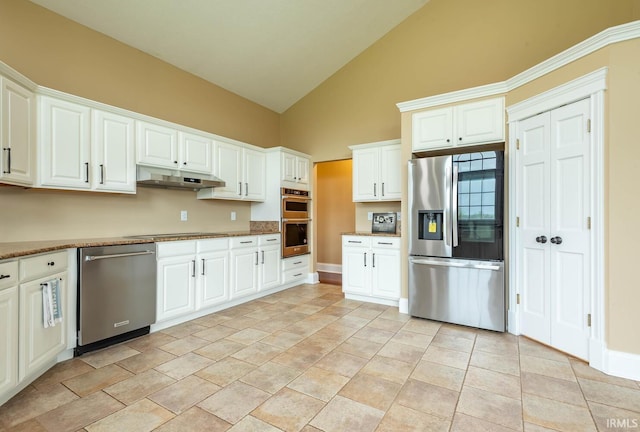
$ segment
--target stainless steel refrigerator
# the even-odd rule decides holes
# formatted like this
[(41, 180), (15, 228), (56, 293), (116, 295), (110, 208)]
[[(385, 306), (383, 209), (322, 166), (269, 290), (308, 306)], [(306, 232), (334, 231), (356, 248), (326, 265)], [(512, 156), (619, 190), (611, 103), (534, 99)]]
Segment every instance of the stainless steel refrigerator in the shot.
[(504, 180), (504, 154), (502, 150), (469, 153), (414, 159), (409, 163), (409, 312), (413, 316), (498, 331), (506, 331), (506, 322), (503, 250)]

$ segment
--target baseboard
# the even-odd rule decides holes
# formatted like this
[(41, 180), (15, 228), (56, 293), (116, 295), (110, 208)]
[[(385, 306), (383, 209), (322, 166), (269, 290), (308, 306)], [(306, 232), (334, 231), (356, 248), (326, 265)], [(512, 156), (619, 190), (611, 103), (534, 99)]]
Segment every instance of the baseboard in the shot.
[(342, 273), (342, 265), (338, 264), (321, 263), (317, 263), (316, 267), (317, 271), (321, 272), (330, 273)]
[(353, 294), (345, 293), (345, 298), (351, 300), (355, 300), (369, 303), (373, 303), (385, 305), (390, 306), (398, 306), (398, 300), (383, 299), (381, 298), (362, 295)]
[(605, 350), (605, 356), (606, 356), (604, 372), (611, 375), (628, 379), (639, 381), (640, 379), (640, 355), (610, 350)]
[(410, 313), (409, 312), (408, 303), (408, 298), (400, 298), (398, 303), (399, 313), (406, 314)]
[(305, 283), (310, 284), (318, 284), (319, 282), (319, 276), (317, 272), (312, 272), (314, 273), (309, 273), (306, 280), (305, 279)]

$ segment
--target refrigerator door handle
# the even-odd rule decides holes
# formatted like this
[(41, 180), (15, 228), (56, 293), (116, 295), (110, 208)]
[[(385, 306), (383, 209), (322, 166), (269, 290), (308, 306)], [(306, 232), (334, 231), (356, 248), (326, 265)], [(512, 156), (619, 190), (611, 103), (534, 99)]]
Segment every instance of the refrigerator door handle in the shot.
[[(443, 239), (447, 247), (451, 247), (451, 230), (448, 225), (451, 220), (450, 214), (451, 212), (451, 200), (445, 200), (444, 207), (444, 212), (442, 224), (443, 235)], [(449, 180), (452, 178), (451, 171), (451, 165), (452, 164), (448, 163), (445, 169), (445, 174), (447, 179)], [(451, 183), (448, 180), (445, 184), (445, 196), (449, 196), (450, 192), (449, 187)]]
[(468, 268), (478, 269), (483, 270), (491, 270), (496, 271), (500, 270), (500, 266), (488, 264), (469, 264), (463, 263), (442, 261), (426, 259), (416, 258), (410, 258), (410, 263), (415, 264), (427, 265), (431, 265), (445, 267)]
[(452, 220), (453, 242), (453, 248), (458, 246), (458, 198), (457, 194), (458, 188), (458, 166), (454, 165), (453, 168), (452, 194), (451, 198), (452, 200)]

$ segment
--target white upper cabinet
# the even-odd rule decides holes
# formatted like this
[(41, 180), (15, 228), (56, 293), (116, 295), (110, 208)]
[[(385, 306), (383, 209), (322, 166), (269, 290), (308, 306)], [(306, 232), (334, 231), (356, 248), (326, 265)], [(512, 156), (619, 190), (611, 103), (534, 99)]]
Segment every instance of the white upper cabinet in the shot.
[(353, 202), (379, 201), (400, 201), (402, 189), (401, 182), (401, 146), (398, 140), (360, 145), (350, 147), (353, 152)]
[(40, 186), (51, 187), (89, 190), (91, 186), (90, 167), (90, 150), (91, 142), (90, 127), (91, 121), (90, 108), (77, 104), (44, 96), (40, 98), (39, 115)]
[(207, 137), (190, 133), (179, 132), (179, 159), (180, 169), (192, 172), (198, 172), (207, 174), (211, 174), (213, 170), (213, 160), (212, 156), (213, 150), (213, 141)]
[(77, 189), (124, 193), (135, 193), (135, 141), (133, 120), (122, 116), (98, 110), (92, 110), (86, 106), (44, 96), (40, 100), (39, 114), (40, 126), (39, 146), (40, 158), (40, 186), (67, 189)]
[(0, 76), (0, 84), (1, 88), (0, 95), (0, 129), (1, 133), (0, 140), (2, 153), (0, 159), (0, 182), (9, 184), (29, 186), (34, 184), (35, 176), (35, 128), (36, 122), (35, 97), (32, 92), (13, 82)]
[(137, 163), (143, 165), (174, 169), (179, 169), (178, 156), (178, 131), (174, 129), (146, 122), (138, 121), (136, 126), (137, 132)]
[(413, 137), (412, 148), (413, 152), (432, 150), (450, 147), (497, 142), (505, 141), (505, 133), (504, 98), (501, 97), (416, 113), (412, 115), (412, 129)]
[(213, 175), (225, 181), (225, 186), (199, 190), (197, 195), (199, 199), (222, 199), (256, 201), (264, 201), (266, 194), (266, 157), (264, 152), (260, 149), (224, 141), (215, 141), (214, 146), (214, 162)]
[(285, 187), (304, 190), (308, 190), (309, 186), (309, 174), (310, 164), (309, 159), (283, 150), (281, 153), (281, 178), (282, 186)]
[(134, 119), (94, 109), (92, 122), (93, 130), (92, 150), (93, 182), (94, 188), (99, 190), (135, 193), (136, 185)]

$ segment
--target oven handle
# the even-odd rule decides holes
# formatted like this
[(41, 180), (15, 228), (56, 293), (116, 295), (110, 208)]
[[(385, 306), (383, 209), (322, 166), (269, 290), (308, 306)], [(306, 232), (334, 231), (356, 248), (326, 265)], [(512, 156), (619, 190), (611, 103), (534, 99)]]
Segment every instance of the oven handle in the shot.
[(313, 219), (309, 218), (297, 219), (295, 218), (282, 218), (282, 222), (302, 223), (313, 221), (311, 220)]
[(147, 251), (136, 252), (128, 253), (101, 255), (93, 256), (95, 255), (88, 255), (85, 257), (85, 261), (91, 261), (112, 258), (135, 256), (154, 254), (154, 251), (147, 250)]

